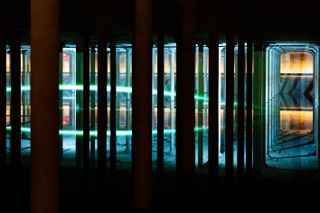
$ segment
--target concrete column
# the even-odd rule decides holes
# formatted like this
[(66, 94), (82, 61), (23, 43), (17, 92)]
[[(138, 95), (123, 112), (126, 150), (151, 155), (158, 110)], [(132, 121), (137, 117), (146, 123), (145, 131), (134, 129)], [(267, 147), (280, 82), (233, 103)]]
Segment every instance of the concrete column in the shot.
[(40, 213), (44, 212), (51, 213), (55, 213), (59, 212), (59, 114), (59, 54), (59, 0), (49, 0), (45, 1), (39, 0), (31, 0), (31, 44), (32, 52), (31, 61), (32, 65), (31, 88), (31, 99), (32, 107), (31, 120), (32, 124), (31, 129), (31, 185), (30, 189), (31, 195), (31, 203), (30, 207), (32, 213)]
[[(76, 85), (81, 85), (83, 86), (84, 69), (83, 64), (84, 66), (83, 59), (83, 45), (81, 44), (76, 46)], [(77, 90), (76, 93), (76, 130), (78, 131), (82, 131), (83, 134), (83, 124), (84, 126), (83, 119), (83, 87), (82, 90)], [(83, 155), (83, 135), (76, 134), (76, 165), (79, 169), (82, 165)]]
[(246, 121), (246, 173), (247, 177), (251, 177), (252, 173), (252, 77), (253, 69), (252, 71), (253, 59), (253, 49), (251, 40), (247, 39), (247, 77), (246, 81), (247, 85), (246, 96), (246, 114), (247, 112)]
[[(121, 100), (120, 100), (123, 94), (121, 95), (116, 91), (116, 124), (116, 130), (120, 129), (120, 116), (121, 116), (120, 107), (121, 103), (120, 105)], [(116, 61), (115, 59), (116, 75), (116, 89), (119, 84), (120, 86), (120, 75), (121, 77), (120, 70), (120, 66), (121, 62), (120, 60), (121, 56), (121, 52), (119, 51), (117, 54), (117, 48), (116, 51), (116, 55), (115, 53)], [(117, 122), (118, 120), (119, 122)]]
[[(266, 115), (267, 111), (266, 110), (266, 82), (267, 84), (266, 77), (266, 49), (263, 45), (262, 50), (261, 60), (262, 60), (260, 72), (261, 72), (261, 81), (260, 79), (261, 85), (260, 102), (258, 106), (260, 106), (260, 121), (261, 119), (260, 127), (261, 131), (260, 144), (259, 144), (261, 152), (261, 158), (260, 156), (261, 164), (261, 169), (265, 167), (266, 160), (266, 145), (265, 147), (266, 141), (266, 134), (267, 136), (266, 127), (267, 122)], [(260, 172), (259, 170), (258, 173)]]
[(133, 134), (132, 138), (133, 146), (133, 162), (134, 184), (134, 207), (139, 209), (144, 208), (150, 208), (152, 200), (151, 180), (152, 158), (152, 2), (148, 0), (136, 0), (135, 3), (135, 37), (134, 35), (132, 86), (133, 91), (132, 96), (132, 111), (132, 126)]
[(233, 158), (234, 160), (233, 151), (233, 132), (234, 126), (233, 122), (234, 102), (234, 36), (232, 32), (227, 32), (226, 43), (226, 74), (225, 72), (226, 78), (226, 93), (225, 118), (226, 116), (225, 123), (225, 149), (226, 147), (225, 156), (225, 163), (226, 175), (228, 179), (233, 177), (234, 170), (233, 166)]
[(208, 147), (209, 169), (209, 174), (213, 177), (218, 178), (219, 162), (218, 150), (219, 140), (219, 114), (220, 110), (219, 95), (219, 84), (220, 80), (219, 65), (219, 28), (218, 23), (217, 16), (212, 16), (210, 17), (209, 52), (209, 136)]
[(181, 40), (177, 42), (177, 92), (176, 96), (177, 104), (177, 129), (176, 133), (177, 141), (177, 152), (176, 156), (177, 160), (177, 169), (178, 173), (192, 174), (194, 172), (195, 164), (195, 137), (194, 133), (195, 119), (195, 103), (194, 99), (195, 85), (195, 55), (194, 32), (195, 22), (194, 18), (195, 0), (189, 0), (182, 4), (182, 31)]
[(107, 123), (108, 119), (107, 118), (107, 58), (106, 35), (103, 33), (101, 33), (98, 38), (98, 130), (97, 128), (98, 136), (98, 168), (101, 178), (102, 178), (101, 174), (105, 173), (107, 163), (106, 154), (106, 147), (107, 139), (106, 135), (107, 129)]
[(20, 166), (21, 156), (21, 69), (20, 42), (18, 38), (13, 38), (10, 45), (11, 61), (10, 66), (11, 64), (11, 111), (10, 109), (11, 115), (11, 144), (10, 148), (11, 158), (11, 163), (15, 171)]
[(253, 167), (255, 175), (259, 175), (261, 171), (262, 165), (262, 140), (264, 139), (262, 125), (263, 127), (262, 109), (263, 111), (261, 103), (265, 102), (265, 96), (263, 92), (264, 90), (263, 73), (264, 67), (263, 58), (264, 54), (262, 45), (259, 43), (255, 43), (254, 50), (254, 66), (253, 87), (254, 91), (253, 96), (253, 125)]
[[(60, 90), (59, 88), (59, 130), (63, 130), (63, 90)], [(59, 85), (62, 85), (63, 83), (63, 46), (64, 45), (60, 44), (59, 49)], [(60, 161), (62, 164), (63, 160), (63, 135), (61, 134), (59, 134), (59, 149)]]
[(161, 174), (163, 173), (164, 165), (164, 38), (162, 34), (158, 34), (157, 55), (157, 64), (158, 68), (157, 69), (158, 73), (157, 86), (157, 137), (157, 165), (158, 173)]
[(238, 89), (237, 87), (238, 93), (238, 118), (237, 116), (238, 122), (237, 121), (238, 125), (237, 133), (238, 137), (237, 144), (238, 142), (237, 159), (237, 167), (238, 175), (240, 178), (244, 176), (244, 121), (245, 117), (244, 108), (245, 90), (244, 86), (245, 76), (245, 48), (244, 37), (240, 34), (238, 37)]
[[(26, 50), (22, 50), (21, 53), (20, 57), (22, 61), (21, 62), (21, 69), (22, 67), (21, 74), (21, 84), (22, 86), (26, 86)], [(21, 103), (22, 111), (21, 120), (22, 126), (25, 125), (26, 121), (26, 101), (27, 91), (23, 90), (25, 91), (21, 91)], [(20, 138), (25, 138), (25, 133), (22, 134), (24, 135)]]
[[(131, 87), (131, 64), (132, 66), (131, 54), (132, 50), (128, 48), (126, 50), (126, 85), (127, 87)], [(131, 94), (129, 93), (127, 93), (126, 98), (126, 130), (130, 130), (131, 128), (131, 108), (130, 110), (131, 104)], [(131, 149), (130, 144), (131, 137), (130, 136), (126, 136), (126, 152), (130, 152)]]
[[(238, 90), (237, 92), (238, 84), (238, 51), (235, 47), (234, 50), (234, 110), (233, 123), (234, 123), (233, 130), (233, 141), (237, 141), (238, 140), (237, 137), (238, 125), (237, 127), (238, 109), (237, 104), (235, 104), (236, 101), (237, 103)], [(234, 46), (236, 46), (236, 41), (234, 41)], [(236, 36), (236, 34), (234, 34), (234, 39)]]
[(89, 168), (89, 152), (90, 130), (90, 110), (89, 112), (90, 106), (90, 76), (89, 47), (89, 36), (85, 35), (84, 37), (83, 46), (83, 78), (82, 76), (83, 82), (83, 111), (82, 109), (83, 116), (82, 120), (83, 124), (83, 154), (82, 152), (83, 160), (83, 167), (86, 172)]
[(0, 28), (0, 101), (1, 99), (0, 106), (0, 174), (0, 182), (2, 188), (5, 178), (6, 158), (6, 77), (6, 44), (4, 32)]
[(170, 50), (170, 123), (171, 137), (170, 142), (171, 142), (170, 146), (170, 150), (173, 154), (175, 151), (175, 132), (173, 131), (175, 128), (175, 80), (176, 82), (175, 75), (175, 70), (174, 66), (175, 62), (176, 54), (175, 50), (172, 47)]
[(195, 11), (196, 1), (192, 0), (188, 0), (181, 3), (182, 11), (181, 24), (182, 26), (181, 35), (177, 43), (177, 61), (176, 68), (177, 66), (176, 102), (176, 136), (177, 140), (176, 147), (176, 166), (178, 178), (177, 180), (178, 206), (182, 208), (190, 208), (194, 207), (193, 204), (194, 193), (193, 176), (195, 169), (195, 135), (194, 131), (195, 123), (195, 102), (194, 98), (195, 88), (195, 45), (194, 41), (195, 23)]
[[(90, 93), (90, 127), (91, 131), (95, 131), (96, 129), (96, 109), (95, 111), (96, 103), (96, 92), (93, 90), (91, 90)], [(91, 64), (90, 71), (90, 83), (91, 85), (95, 85), (96, 83), (96, 52), (95, 47), (93, 44), (91, 47), (91, 55), (90, 60)], [(91, 161), (94, 164), (96, 152), (95, 151), (96, 145), (95, 147), (96, 136), (91, 135), (93, 136), (90, 137)]]
[(117, 120), (117, 109), (119, 110), (117, 107), (117, 102), (116, 104), (117, 98), (117, 94), (116, 90), (117, 84), (117, 68), (116, 45), (116, 41), (115, 39), (111, 39), (110, 48), (110, 63), (111, 68), (110, 73), (111, 80), (110, 105), (110, 169), (115, 172), (116, 166), (116, 145), (117, 139), (116, 135), (117, 125), (116, 118)]
[(152, 46), (152, 132), (155, 129), (156, 117), (154, 116), (155, 112), (155, 107), (156, 103), (155, 103), (156, 101), (154, 97), (154, 93), (153, 92), (155, 89), (154, 90), (155, 85), (155, 81), (156, 79), (155, 75), (156, 65), (155, 67), (157, 60), (157, 50)]
[(272, 101), (274, 93), (274, 80), (275, 82), (274, 73), (275, 73), (274, 68), (274, 60), (270, 61), (271, 58), (274, 58), (274, 54), (275, 55), (273, 50), (268, 49), (267, 52), (267, 59), (268, 63), (266, 64), (267, 68), (266, 72), (267, 78), (267, 82), (266, 86), (268, 87), (269, 93), (266, 98), (267, 100), (267, 105), (268, 111), (266, 115), (267, 119), (266, 120), (267, 123), (266, 124), (267, 132), (266, 137), (266, 141), (267, 153), (269, 150), (269, 144), (271, 144), (272, 140), (272, 136), (275, 129), (274, 129), (272, 124), (274, 119), (273, 114), (273, 101)]

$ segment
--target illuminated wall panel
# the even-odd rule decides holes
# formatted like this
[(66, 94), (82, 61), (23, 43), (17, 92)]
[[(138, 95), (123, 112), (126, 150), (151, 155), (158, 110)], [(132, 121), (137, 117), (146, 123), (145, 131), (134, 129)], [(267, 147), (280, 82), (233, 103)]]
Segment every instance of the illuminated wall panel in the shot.
[(299, 131), (303, 131), (307, 130), (309, 131), (313, 130), (313, 111), (292, 110), (282, 110), (281, 109), (280, 114), (281, 131), (288, 131), (292, 130)]
[(314, 66), (314, 58), (312, 54), (307, 52), (290, 52), (286, 53), (281, 54), (281, 64), (280, 71), (281, 69), (281, 74), (313, 74)]

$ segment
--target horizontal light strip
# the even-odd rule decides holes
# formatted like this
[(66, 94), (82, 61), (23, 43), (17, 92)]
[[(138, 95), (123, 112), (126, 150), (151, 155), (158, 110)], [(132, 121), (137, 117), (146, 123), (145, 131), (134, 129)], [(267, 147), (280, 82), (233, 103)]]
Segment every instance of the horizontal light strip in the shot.
[[(60, 85), (59, 88), (61, 90), (66, 90), (83, 91), (83, 85)], [(124, 86), (117, 86), (116, 90), (117, 90), (118, 93), (132, 93), (132, 87)], [(208, 100), (208, 99), (207, 95), (201, 95), (197, 94), (196, 96), (195, 94), (195, 99), (202, 100)], [(174, 92), (168, 91), (164, 91), (164, 96), (176, 96), (176, 93)], [(30, 91), (31, 87), (29, 86), (21, 86), (21, 91)], [(90, 91), (97, 91), (98, 89), (97, 85), (90, 85)], [(6, 90), (7, 92), (11, 92), (11, 87), (7, 87)], [(157, 95), (157, 90), (154, 89), (153, 91), (153, 95)], [(107, 87), (107, 91), (111, 91), (111, 88), (109, 84)]]
[[(64, 91), (64, 90), (83, 91), (83, 86), (81, 85), (61, 85), (60, 84), (59, 89)], [(132, 93), (132, 87), (124, 86), (117, 86), (116, 90), (117, 90), (118, 93)], [(202, 100), (208, 102), (209, 100), (208, 95), (204, 94), (195, 94), (194, 96), (195, 100)], [(166, 90), (168, 91), (164, 91), (164, 96), (169, 96), (167, 97), (176, 96), (176, 94), (177, 93)], [(30, 91), (30, 85), (26, 85), (28, 86), (21, 86), (21, 91)], [(90, 85), (90, 91), (97, 91), (97, 85)], [(6, 90), (7, 92), (11, 92), (11, 87), (7, 87)], [(157, 95), (157, 90), (154, 89), (153, 91), (153, 95)], [(225, 103), (224, 100), (221, 100), (221, 104), (223, 107)], [(110, 85), (107, 86), (107, 91), (109, 91), (111, 90)], [(235, 97), (234, 107), (235, 106), (237, 106), (237, 102)]]
[[(83, 136), (83, 131), (81, 130), (59, 130), (59, 134), (61, 135), (68, 136)], [(116, 133), (117, 136), (132, 136), (132, 130), (117, 130)], [(209, 128), (203, 127), (197, 127), (193, 129), (196, 131), (194, 132), (198, 132), (207, 130)], [(176, 132), (176, 130), (174, 129), (165, 129), (164, 132), (164, 134), (171, 134)], [(21, 130), (21, 132), (30, 133), (31, 131), (32, 130), (28, 127), (22, 127)], [(97, 131), (90, 131), (90, 136), (97, 136)], [(153, 130), (151, 134), (155, 135), (157, 134), (157, 130)], [(11, 127), (9, 126), (5, 128), (10, 131), (11, 129)], [(107, 131), (107, 135), (110, 135), (110, 131)]]

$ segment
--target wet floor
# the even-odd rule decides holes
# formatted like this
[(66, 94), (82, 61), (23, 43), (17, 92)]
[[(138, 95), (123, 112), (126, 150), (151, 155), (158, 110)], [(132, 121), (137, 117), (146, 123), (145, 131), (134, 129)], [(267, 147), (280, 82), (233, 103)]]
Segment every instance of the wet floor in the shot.
[[(316, 115), (313, 98), (302, 94), (297, 94), (293, 95), (287, 94), (279, 94), (267, 103), (266, 116), (267, 121), (266, 126), (265, 162), (267, 167), (279, 169), (300, 170), (317, 170), (319, 167), (317, 147), (317, 141), (314, 134), (317, 130)], [(206, 172), (206, 168), (208, 157), (208, 131), (205, 129), (200, 132), (195, 132), (195, 140), (196, 144), (195, 148), (195, 162), (197, 171)], [(123, 170), (131, 169), (131, 136), (117, 136), (117, 161), (118, 169)], [(175, 149), (175, 131), (173, 130), (165, 135), (164, 159), (166, 171), (175, 171), (176, 160)], [(76, 157), (76, 136), (68, 135), (70, 136), (64, 136), (63, 155), (62, 166), (73, 167), (77, 166)], [(221, 136), (219, 144), (219, 164), (222, 169), (224, 166), (225, 158), (223, 146), (224, 146), (224, 129), (221, 127)], [(22, 154), (25, 158), (24, 162), (28, 162), (27, 158), (30, 154), (30, 141), (26, 135), (22, 142)], [(94, 146), (90, 146), (91, 157), (91, 163), (94, 168), (96, 166), (97, 152), (97, 140)], [(153, 136), (153, 168), (156, 169), (157, 153), (157, 138), (155, 133)], [(234, 143), (234, 166), (237, 167), (237, 141), (235, 136)], [(198, 146), (199, 138), (199, 134), (202, 138), (202, 150), (200, 151)], [(202, 158), (199, 158), (199, 154), (202, 154)]]

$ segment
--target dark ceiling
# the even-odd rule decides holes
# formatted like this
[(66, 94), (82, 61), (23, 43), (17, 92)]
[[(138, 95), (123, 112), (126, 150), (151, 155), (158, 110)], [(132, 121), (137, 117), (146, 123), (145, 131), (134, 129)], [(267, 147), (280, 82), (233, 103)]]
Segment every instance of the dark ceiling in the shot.
[[(219, 2), (207, 0), (198, 0), (195, 8), (196, 16), (196, 32), (195, 36), (196, 40), (206, 40), (208, 36), (209, 14), (218, 14), (220, 22), (220, 30), (221, 40), (223, 40), (226, 31), (243, 32), (248, 35), (250, 35), (256, 40), (264, 41), (295, 40), (311, 41), (316, 42), (320, 41), (320, 7), (317, 1), (304, 0), (304, 1), (273, 0), (267, 1), (246, 1), (222, 0)], [(60, 18), (61, 40), (71, 42), (76, 42), (80, 40), (84, 34), (90, 34), (92, 40), (96, 40), (99, 23), (105, 19), (108, 24), (105, 28), (110, 36), (114, 36), (121, 40), (126, 40), (130, 41), (132, 37), (134, 14), (134, 0), (60, 0)], [(24, 42), (28, 43), (30, 28), (30, 0), (0, 0), (0, 13), (1, 21), (5, 23), (8, 36), (21, 35)], [(168, 37), (179, 34), (181, 27), (180, 21), (182, 6), (187, 0), (154, 0), (154, 30), (155, 34), (161, 29)]]

